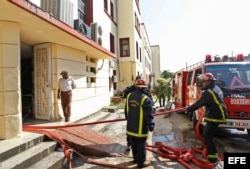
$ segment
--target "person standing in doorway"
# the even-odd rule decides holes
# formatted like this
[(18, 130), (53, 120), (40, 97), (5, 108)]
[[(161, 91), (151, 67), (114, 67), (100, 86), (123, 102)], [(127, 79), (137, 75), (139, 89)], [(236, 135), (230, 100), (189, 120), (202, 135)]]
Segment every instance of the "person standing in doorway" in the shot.
[(58, 99), (61, 99), (61, 104), (63, 112), (65, 119), (66, 122), (68, 122), (70, 121), (71, 113), (72, 94), (72, 90), (76, 88), (76, 85), (74, 80), (71, 76), (70, 78), (68, 71), (64, 70), (59, 74), (62, 75), (62, 78), (59, 79), (58, 84)]
[(138, 168), (142, 168), (146, 166), (150, 165), (150, 162), (146, 160), (146, 143), (149, 131), (151, 132), (153, 131), (155, 126), (153, 113), (154, 111), (152, 105), (153, 105), (152, 101), (148, 95), (147, 94), (146, 95), (144, 90), (148, 87), (145, 79), (138, 79), (135, 84), (136, 88), (137, 89), (133, 92), (128, 94), (125, 105), (125, 112), (127, 119), (127, 129), (126, 133), (128, 137), (128, 139), (132, 149), (132, 153), (134, 161), (137, 165)]

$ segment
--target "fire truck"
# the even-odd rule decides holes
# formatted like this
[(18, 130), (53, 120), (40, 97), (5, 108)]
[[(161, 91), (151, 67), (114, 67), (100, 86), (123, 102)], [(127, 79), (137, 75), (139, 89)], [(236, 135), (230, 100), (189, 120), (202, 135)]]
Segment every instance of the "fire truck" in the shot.
[[(199, 99), (202, 93), (201, 86), (198, 80), (198, 77), (200, 74), (208, 72), (213, 74), (215, 78), (215, 84), (219, 86), (222, 90), (224, 95), (224, 101), (226, 105), (228, 112), (228, 116), (226, 124), (221, 124), (220, 127), (225, 127), (232, 128), (240, 130), (247, 130), (248, 135), (250, 135), (250, 61), (244, 60), (246, 57), (242, 54), (238, 54), (237, 56), (227, 57), (228, 56), (221, 57), (217, 56), (213, 57), (210, 55), (206, 55), (205, 60), (201, 62), (194, 64), (174, 73), (173, 78), (173, 87), (174, 103), (176, 108), (181, 108), (189, 106), (195, 102)], [(190, 115), (191, 119), (193, 122), (194, 127), (199, 119), (202, 118), (205, 111), (204, 106), (194, 112), (184, 112)]]

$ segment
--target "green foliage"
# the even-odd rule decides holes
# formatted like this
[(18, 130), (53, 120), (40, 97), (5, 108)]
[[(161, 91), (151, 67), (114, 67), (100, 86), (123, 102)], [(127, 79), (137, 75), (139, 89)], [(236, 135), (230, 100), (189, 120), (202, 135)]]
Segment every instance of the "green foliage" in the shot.
[(165, 70), (161, 73), (161, 77), (165, 79), (169, 79), (170, 78), (171, 79), (174, 73), (169, 71), (170, 70)]
[(168, 82), (172, 79), (168, 78), (168, 79), (163, 78), (159, 78), (155, 81), (157, 81), (157, 83), (161, 83), (165, 84), (170, 83)]

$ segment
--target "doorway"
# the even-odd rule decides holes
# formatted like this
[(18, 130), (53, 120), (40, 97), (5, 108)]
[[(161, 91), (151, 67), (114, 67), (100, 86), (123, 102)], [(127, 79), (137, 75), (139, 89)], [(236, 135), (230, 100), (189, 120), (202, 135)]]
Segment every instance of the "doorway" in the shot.
[(34, 87), (33, 78), (33, 46), (23, 42), (21, 42), (21, 88), (22, 108), (22, 118), (23, 120), (33, 118), (33, 92)]

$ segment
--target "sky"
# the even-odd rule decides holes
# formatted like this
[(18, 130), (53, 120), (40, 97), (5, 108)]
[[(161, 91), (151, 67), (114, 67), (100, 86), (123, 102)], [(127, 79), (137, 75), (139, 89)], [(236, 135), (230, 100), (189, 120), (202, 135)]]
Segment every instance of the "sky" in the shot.
[(250, 0), (140, 0), (141, 16), (141, 22), (145, 24), (149, 40), (151, 45), (159, 45), (160, 49), (161, 71), (168, 70), (174, 72), (186, 67), (186, 65), (191, 65), (203, 60), (208, 53), (213, 56), (217, 55), (221, 56), (225, 55), (234, 56), (240, 53), (246, 55), (250, 54), (250, 44), (248, 40), (250, 40), (250, 12), (249, 8), (250, 4)]

